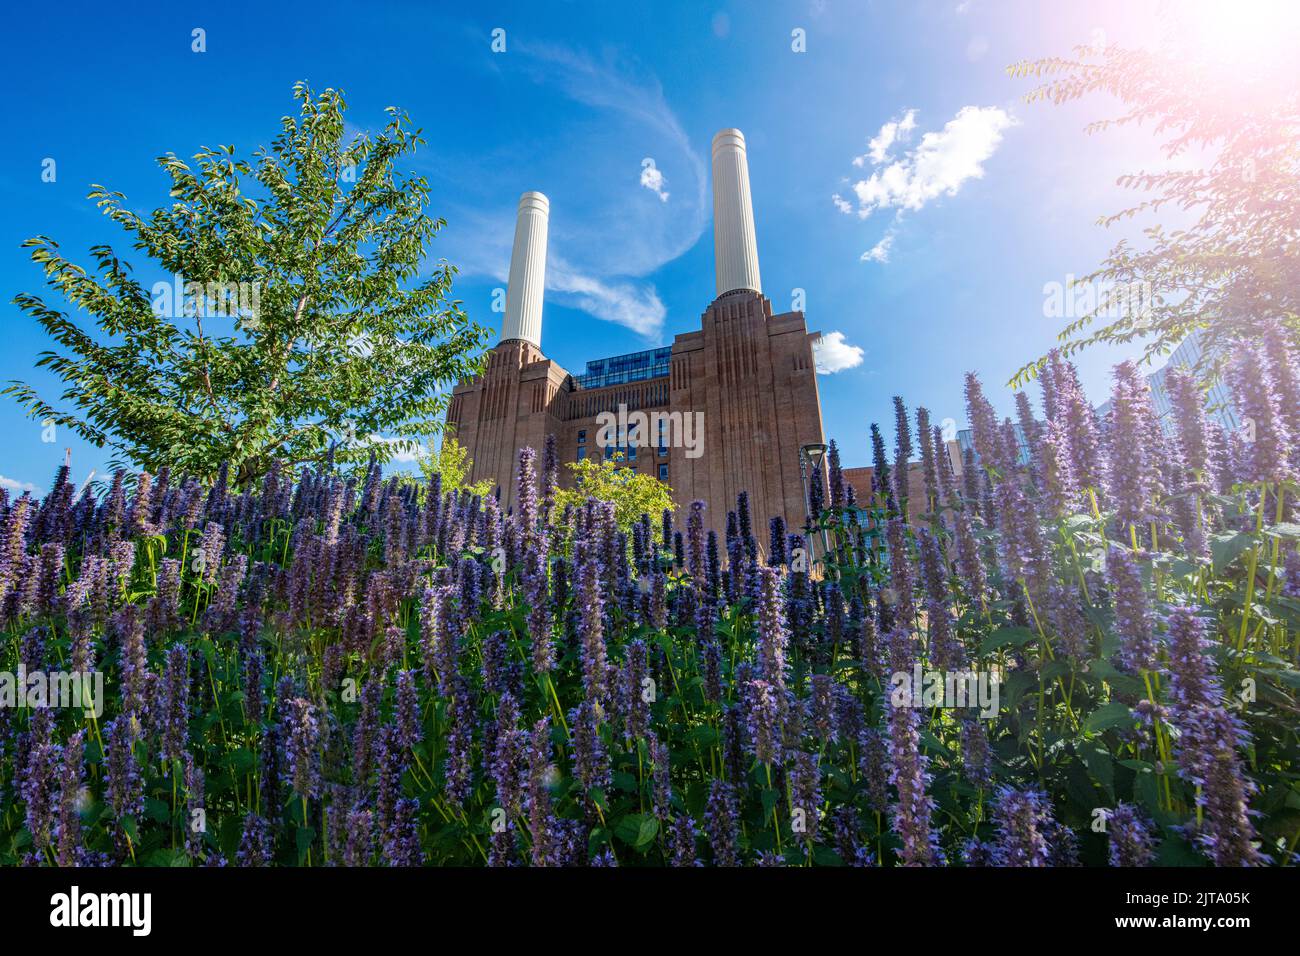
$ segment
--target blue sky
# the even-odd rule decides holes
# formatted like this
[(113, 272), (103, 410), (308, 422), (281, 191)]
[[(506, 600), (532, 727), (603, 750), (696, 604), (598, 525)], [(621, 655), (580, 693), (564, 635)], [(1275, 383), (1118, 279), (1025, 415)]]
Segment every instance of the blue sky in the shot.
[[(1030, 84), (1009, 78), (1003, 68), (1019, 58), (1060, 54), (1098, 37), (1139, 44), (1151, 36), (1150, 7), (1137, 2), (1072, 4), (1011, 0), (923, 0), (919, 2), (505, 3), (497, 5), (319, 2), (306, 14), (266, 3), (20, 4), (6, 10), (0, 69), (11, 146), (0, 155), (0, 300), (8, 324), (0, 380), (25, 379), (56, 400), (58, 384), (32, 364), (48, 340), (9, 300), (45, 287), (20, 242), (46, 233), (81, 263), (92, 243), (110, 242), (143, 272), (120, 232), (84, 198), (92, 182), (122, 191), (142, 211), (167, 202), (165, 179), (152, 160), (168, 150), (187, 157), (203, 145), (231, 143), (247, 154), (274, 136), (296, 80), (345, 89), (357, 128), (379, 127), (390, 104), (408, 109), (430, 142), (414, 164), (433, 186), (432, 211), (449, 221), (433, 252), (462, 267), (455, 293), (481, 323), (499, 329), (491, 292), (504, 284), (518, 194), (538, 188), (551, 199), (551, 238), (542, 348), (571, 372), (582, 372), (585, 360), (670, 343), (675, 333), (694, 329), (714, 293), (708, 158), (712, 133), (734, 125), (746, 134), (764, 290), (781, 312), (802, 288), (809, 329), (838, 334), (824, 361), (840, 370), (819, 377), (826, 430), (842, 444), (845, 464), (867, 464), (869, 421), (890, 422), (892, 394), (963, 424), (962, 375), (973, 368), (993, 387), (1051, 345), (1062, 321), (1044, 316), (1044, 286), (1090, 270), (1123, 233), (1094, 224), (1127, 198), (1113, 183), (1119, 174), (1163, 164), (1148, 130), (1086, 137), (1083, 124), (1116, 111), (1105, 98), (1061, 108), (1020, 101)], [(69, 446), (76, 481), (111, 457), (65, 431), (51, 437), (8, 398), (0, 400), (0, 482), (44, 490)], [(1099, 402), (1117, 351), (1095, 351), (1080, 360), (1084, 381)], [(193, 29), (205, 30), (206, 52), (191, 51)], [(1009, 414), (1012, 394), (997, 387), (994, 400)], [(41, 181), (46, 158), (56, 161), (56, 181)], [(491, 50), (495, 29), (505, 30), (505, 53)], [(795, 29), (804, 30), (806, 51), (793, 51)], [(647, 157), (662, 176), (642, 177)]]

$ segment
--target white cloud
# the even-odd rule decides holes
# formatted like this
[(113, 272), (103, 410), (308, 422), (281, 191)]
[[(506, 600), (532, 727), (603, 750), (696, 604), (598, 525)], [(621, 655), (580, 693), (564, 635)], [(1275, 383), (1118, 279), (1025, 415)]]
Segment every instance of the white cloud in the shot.
[(426, 453), (423, 445), (413, 439), (394, 437), (387, 437), (374, 433), (369, 436), (371, 441), (377, 441), (397, 447), (389, 459), (390, 462), (404, 464), (413, 464)]
[(889, 260), (889, 255), (894, 239), (894, 232), (889, 232), (870, 249), (862, 254), (861, 261), (871, 261), (881, 263), (887, 263)]
[[(1006, 129), (1017, 124), (1016, 119), (1000, 108), (965, 106), (939, 131), (924, 134), (916, 147), (900, 158), (852, 185), (858, 204), (858, 215), (865, 219), (878, 209), (919, 210), (939, 196), (955, 196), (964, 183), (983, 176), (983, 165), (995, 152)], [(890, 123), (881, 130), (882, 138)]]
[(844, 214), (851, 214), (853, 210), (853, 204), (842, 198), (840, 194), (837, 193), (832, 195), (832, 200), (838, 211)]
[(852, 162), (856, 167), (864, 167), (868, 160), (874, 165), (879, 165), (887, 159), (889, 149), (897, 142), (906, 141), (916, 126), (915, 119), (916, 109), (907, 109), (901, 118), (892, 120), (884, 124), (877, 135), (868, 141), (868, 153), (854, 158)]
[(30, 492), (39, 497), (42, 493), (41, 489), (31, 483), (22, 482), (0, 475), (0, 487), (20, 496), (23, 492)]
[(640, 185), (655, 193), (662, 202), (667, 202), (670, 194), (664, 190), (665, 179), (661, 170), (657, 168), (653, 159), (647, 157), (642, 162), (642, 167), (640, 177)]
[(822, 335), (814, 345), (814, 355), (816, 370), (819, 374), (832, 374), (858, 366), (863, 362), (864, 350), (860, 347), (846, 343), (843, 332), (833, 331)]
[(547, 289), (559, 301), (587, 312), (596, 317), (628, 328), (646, 337), (656, 337), (661, 332), (666, 315), (666, 308), (652, 285), (643, 285), (628, 281), (596, 277), (573, 270), (562, 260), (552, 255), (548, 260)]

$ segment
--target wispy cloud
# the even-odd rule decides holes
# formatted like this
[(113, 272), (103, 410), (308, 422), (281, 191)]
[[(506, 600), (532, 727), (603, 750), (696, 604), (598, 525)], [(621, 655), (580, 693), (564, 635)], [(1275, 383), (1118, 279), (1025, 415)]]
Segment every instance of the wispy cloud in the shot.
[[(869, 140), (867, 153), (853, 159), (853, 166), (874, 168), (870, 176), (852, 184), (856, 206), (838, 193), (831, 197), (837, 211), (866, 219), (879, 210), (894, 210), (895, 226), (904, 212), (916, 212), (940, 197), (956, 195), (966, 182), (984, 176), (984, 164), (1000, 146), (1004, 132), (1018, 121), (1000, 107), (965, 106), (939, 130), (925, 133), (913, 148), (905, 149), (897, 159), (891, 159), (891, 150), (906, 143), (916, 127), (916, 110), (911, 109), (882, 125), (878, 133)], [(864, 261), (887, 262), (894, 231), (892, 225), (888, 234), (860, 257)]]
[(667, 312), (653, 285), (631, 281), (602, 279), (574, 270), (561, 260), (551, 255), (548, 265), (547, 289), (556, 293), (566, 302), (599, 318), (621, 325), (649, 338), (657, 335), (661, 332)]
[(872, 261), (880, 263), (887, 263), (894, 239), (894, 232), (891, 230), (870, 249), (863, 253), (861, 257), (861, 261)]
[(868, 145), (868, 153), (854, 158), (852, 162), (854, 166), (864, 167), (867, 161), (875, 165), (882, 163), (888, 156), (890, 148), (897, 142), (906, 141), (916, 126), (915, 119), (916, 109), (908, 109), (901, 118), (885, 123), (876, 136), (870, 139)]
[(828, 375), (859, 366), (864, 358), (864, 349), (846, 342), (843, 332), (833, 331), (822, 335), (814, 345), (814, 357), (816, 370), (819, 374)]
[(42, 492), (40, 488), (32, 483), (22, 482), (0, 475), (0, 488), (3, 488), (15, 494), (20, 495), (25, 492), (30, 492), (34, 495), (40, 495)]
[[(547, 156), (529, 186), (547, 193), (552, 201), (546, 289), (549, 301), (579, 309), (597, 318), (627, 327), (651, 340), (661, 335), (666, 311), (648, 275), (693, 247), (706, 229), (711, 207), (706, 201), (707, 175), (704, 158), (688, 137), (654, 75), (612, 54), (600, 58), (558, 45), (515, 40), (511, 47), (511, 65), (542, 88), (589, 109), (597, 122), (567, 124), (547, 141)], [(468, 203), (449, 214), (448, 252), (465, 276), (487, 276), (504, 284), (508, 274), (515, 196), (503, 196), (493, 213), (485, 213), (482, 192), (472, 208)], [(637, 180), (628, 181), (625, 150), (629, 144), (641, 144), (640, 155), (655, 157), (642, 165)], [(517, 154), (502, 153), (463, 173), (467, 177), (481, 177), (487, 163), (517, 164)]]

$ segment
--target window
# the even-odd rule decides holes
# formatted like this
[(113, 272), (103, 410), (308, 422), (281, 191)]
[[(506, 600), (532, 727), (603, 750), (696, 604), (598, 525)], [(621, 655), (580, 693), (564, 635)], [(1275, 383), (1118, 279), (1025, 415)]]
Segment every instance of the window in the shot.
[(637, 446), (634, 444), (629, 444), (627, 448), (627, 454), (626, 456), (628, 461), (636, 461), (637, 457)]
[(577, 449), (577, 460), (581, 461), (585, 460), (587, 451), (586, 447), (580, 445)]
[(659, 466), (658, 475), (660, 480), (666, 481), (668, 478), (668, 470), (669, 466), (665, 463), (661, 463)]
[(586, 445), (586, 437), (587, 433), (585, 429), (583, 429), (578, 431), (577, 436), (577, 445)]
[(659, 457), (667, 457), (668, 452), (666, 447), (665, 430), (666, 420), (661, 417), (658, 421), (658, 453)]

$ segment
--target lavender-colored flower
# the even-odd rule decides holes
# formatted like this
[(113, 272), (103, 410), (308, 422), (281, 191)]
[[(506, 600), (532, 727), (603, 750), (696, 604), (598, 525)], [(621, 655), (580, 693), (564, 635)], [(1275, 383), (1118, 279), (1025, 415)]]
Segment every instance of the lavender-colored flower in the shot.
[(405, 669), (397, 672), (395, 694), (396, 698), (395, 715), (398, 742), (404, 747), (410, 748), (419, 743), (423, 737), (415, 679), (414, 670)]
[(1292, 443), (1297, 437), (1291, 435), (1285, 418), (1278, 405), (1278, 396), (1266, 372), (1264, 357), (1252, 344), (1240, 344), (1230, 360), (1227, 373), (1235, 404), (1247, 429), (1248, 438), (1243, 449), (1242, 472), (1238, 479), (1253, 482), (1278, 482), (1293, 478), (1295, 473), (1291, 463)]
[(55, 822), (53, 835), (56, 848), (56, 862), (61, 867), (77, 866), (81, 851), (81, 827), (80, 810), (89, 797), (83, 782), (84, 747), (86, 734), (84, 730), (78, 730), (69, 739), (62, 749), (62, 759), (57, 818)]
[[(928, 759), (920, 752), (919, 715), (915, 709), (907, 705), (895, 706), (891, 698), (888, 717), (889, 731), (888, 742), (890, 781), (896, 789), (898, 798), (892, 809), (892, 822), (902, 844), (899, 851), (903, 866), (927, 866), (943, 862), (931, 820), (935, 804), (927, 791), (930, 779), (927, 769)], [(885, 635), (889, 653), (890, 669), (894, 672), (910, 672), (916, 659), (915, 643), (908, 629), (899, 627)]]
[(1045, 834), (1052, 820), (1050, 808), (1044, 792), (1033, 789), (1018, 790), (1008, 785), (998, 789), (992, 813), (997, 829), (997, 838), (993, 852), (993, 865), (1003, 867), (1044, 867), (1050, 864), (1050, 854)]
[(286, 735), (287, 773), (286, 780), (301, 797), (313, 798), (319, 795), (320, 783), (320, 763), (321, 729), (315, 705), (302, 697), (289, 701)]
[(816, 838), (819, 826), (820, 808), (822, 802), (821, 783), (821, 772), (815, 755), (803, 750), (796, 750), (789, 772), (790, 790), (790, 801), (792, 820), (797, 826), (795, 833), (801, 833), (808, 842), (813, 842)]
[(178, 644), (174, 646), (167, 652), (161, 705), (158, 709), (158, 733), (160, 740), (160, 754), (165, 761), (179, 760), (184, 753), (188, 735), (189, 706), (188, 701), (188, 655), (184, 647)]
[(886, 535), (889, 551), (890, 583), (890, 593), (885, 599), (891, 601), (896, 620), (900, 626), (910, 629), (916, 620), (916, 609), (913, 596), (914, 576), (908, 552), (903, 521), (899, 518), (893, 518), (888, 522)]
[(711, 782), (705, 815), (705, 834), (713, 854), (713, 861), (716, 866), (729, 867), (740, 865), (736, 844), (738, 836), (738, 812), (736, 795), (732, 784), (716, 779)]
[(1170, 400), (1177, 437), (1177, 447), (1182, 466), (1195, 481), (1212, 477), (1211, 441), (1205, 411), (1205, 399), (1193, 376), (1181, 366), (1173, 366), (1165, 373), (1164, 384)]
[(271, 865), (273, 848), (270, 826), (266, 820), (251, 812), (245, 819), (244, 825), (236, 857), (237, 866), (246, 867), (265, 867)]
[(539, 674), (548, 673), (554, 668), (555, 652), (552, 627), (551, 605), (548, 592), (547, 553), (539, 547), (525, 553), (523, 583), (528, 605), (527, 625), (533, 651), (533, 670)]
[(1099, 489), (1101, 485), (1100, 475), (1103, 458), (1101, 454), (1095, 414), (1081, 388), (1073, 365), (1063, 360), (1058, 351), (1054, 350), (1049, 357), (1052, 381), (1056, 392), (1057, 420), (1061, 422), (1072, 475), (1079, 489)]
[(593, 541), (585, 540), (576, 545), (577, 599), (579, 615), (580, 654), (583, 668), (583, 685), (588, 699), (601, 703), (606, 698), (608, 678), (604, 629), (604, 602), (601, 590), (602, 566)]
[(1150, 865), (1155, 854), (1150, 824), (1133, 805), (1121, 802), (1107, 815), (1106, 824), (1109, 841), (1109, 862), (1112, 867), (1141, 867)]
[(104, 764), (106, 801), (118, 822), (129, 816), (138, 816), (144, 809), (143, 782), (133, 749), (135, 737), (130, 718), (121, 716), (103, 726), (103, 734), (105, 751)]
[(836, 691), (838, 686), (830, 674), (814, 674), (810, 679), (810, 714), (814, 732), (819, 740), (825, 745), (837, 741), (837, 728)]
[(600, 720), (595, 707), (590, 701), (583, 701), (580, 705), (569, 712), (569, 718), (573, 757), (574, 775), (586, 793), (594, 788), (607, 788), (611, 778), (611, 771), (608, 751), (600, 735)]
[(184, 774), (186, 797), (186, 819), (187, 823), (185, 840), (187, 853), (193, 859), (197, 859), (202, 851), (205, 828), (199, 821), (205, 821), (206, 812), (205, 803), (205, 777), (203, 771), (196, 763), (192, 754), (186, 753), (184, 757), (185, 770)]
[(1180, 606), (1173, 609), (1167, 617), (1168, 643), (1168, 699), (1175, 722), (1193, 721), (1199, 712), (1222, 705), (1222, 689), (1209, 656), (1204, 623), (1190, 608)]
[(1120, 639), (1119, 659), (1122, 666), (1134, 673), (1152, 669), (1155, 665), (1156, 647), (1148, 600), (1136, 562), (1129, 552), (1113, 546), (1107, 555), (1106, 570), (1115, 609), (1115, 626)]
[(784, 519), (779, 515), (771, 518), (769, 524), (769, 541), (768, 566), (777, 567), (785, 564), (787, 560), (786, 543), (786, 527)]
[(888, 751), (885, 737), (875, 728), (864, 728), (858, 738), (858, 771), (863, 783), (869, 808), (878, 813), (883, 813), (888, 807), (888, 795), (887, 786), (889, 774)]
[(975, 455), (983, 466), (1005, 474), (1010, 463), (1005, 461), (996, 414), (991, 404), (985, 396), (980, 381), (974, 373), (967, 373), (965, 377), (965, 390), (968, 418), (971, 424)]
[(1204, 809), (1203, 825), (1196, 831), (1196, 841), (1215, 866), (1255, 866), (1267, 864), (1271, 859), (1256, 846), (1258, 837), (1251, 821), (1250, 799), (1256, 788), (1253, 782), (1244, 776), (1238, 751), (1246, 735), (1239, 722), (1224, 708), (1218, 707), (1201, 713), (1194, 725), (1185, 732), (1197, 740), (1184, 746), (1198, 750), (1200, 756), (1194, 761), (1195, 775), (1190, 778), (1199, 788), (1198, 802)]
[(473, 787), (473, 768), (472, 755), (474, 730), (476, 722), (471, 688), (467, 681), (458, 678), (451, 706), (451, 725), (446, 738), (445, 792), (448, 803), (461, 808), (471, 794)]
[(1148, 447), (1146, 425), (1150, 415), (1149, 389), (1133, 362), (1127, 360), (1114, 368), (1115, 385), (1112, 393), (1108, 439), (1112, 453), (1108, 456), (1107, 494), (1115, 509), (1116, 520), (1122, 533), (1127, 536), (1130, 527), (1142, 524), (1151, 518), (1155, 490), (1150, 459), (1153, 450)]
[(392, 818), (384, 834), (383, 851), (385, 861), (392, 867), (417, 867), (423, 865), (423, 854), (420, 846), (418, 816), (419, 804), (415, 799), (403, 798), (396, 801)]
[(519, 711), (513, 696), (507, 691), (501, 696), (498, 706), (494, 749), (488, 772), (495, 785), (497, 803), (510, 816), (518, 815), (521, 804), (520, 775), (524, 734), (518, 729)]
[(647, 648), (642, 640), (632, 640), (627, 646), (622, 678), (622, 695), (625, 735), (632, 740), (645, 736), (649, 721)]
[(901, 396), (893, 396), (893, 402), (895, 413), (895, 427), (896, 439), (894, 469), (895, 494), (900, 504), (900, 510), (906, 521), (907, 503), (909, 496), (910, 463), (913, 451), (909, 417), (905, 403)]
[(697, 590), (703, 590), (705, 579), (705, 538), (703, 520), (707, 504), (701, 500), (696, 500), (691, 503), (687, 526), (687, 569), (695, 584)]
[(54, 787), (59, 775), (59, 746), (52, 741), (52, 718), (49, 710), (38, 710), (34, 716), (29, 734), (29, 748), (24, 771), (19, 778), (19, 792), (26, 805), (26, 824), (32, 839), (32, 846), (39, 850), (49, 844), (55, 816), (56, 798)]
[(697, 867), (702, 865), (698, 857), (696, 848), (697, 832), (692, 817), (680, 813), (673, 821), (669, 829), (669, 838), (671, 850), (670, 862), (673, 867)]
[(1063, 517), (1073, 510), (1078, 493), (1069, 453), (1068, 438), (1063, 424), (1058, 420), (1047, 423), (1045, 433), (1037, 444), (1036, 470), (1042, 491), (1044, 506), (1049, 517)]
[(1266, 358), (1269, 377), (1277, 403), (1279, 416), (1291, 441), (1291, 464), (1293, 472), (1300, 469), (1300, 364), (1297, 360), (1296, 346), (1277, 322), (1269, 322), (1266, 327), (1261, 338), (1263, 352)]
[(966, 778), (974, 787), (987, 788), (993, 779), (991, 770), (992, 756), (984, 723), (977, 719), (967, 719), (962, 722), (960, 734), (963, 758), (963, 771)]
[(774, 569), (765, 567), (755, 570), (758, 589), (757, 625), (758, 633), (757, 660), (761, 678), (779, 692), (783, 692), (785, 685), (786, 651), (788, 636), (780, 599), (778, 574)]
[(346, 812), (346, 835), (342, 859), (345, 866), (352, 867), (363, 867), (369, 864), (374, 849), (374, 830), (373, 815), (370, 810), (354, 808)]
[(652, 794), (655, 812), (661, 821), (666, 824), (672, 801), (671, 774), (671, 762), (669, 750), (652, 731), (647, 734), (647, 750), (651, 765), (652, 781)]
[(764, 680), (752, 680), (745, 685), (746, 717), (746, 736), (750, 751), (759, 762), (771, 766), (779, 766), (781, 762), (781, 745), (783, 728), (781, 690)]
[(487, 694), (499, 695), (507, 689), (510, 669), (508, 641), (506, 633), (501, 631), (495, 631), (483, 638), (480, 646), (482, 662), (483, 687)]
[(965, 841), (961, 848), (960, 855), (963, 865), (975, 868), (992, 867), (996, 865), (995, 860), (996, 848), (994, 844), (972, 837)]
[(1196, 832), (1197, 842), (1216, 865), (1240, 866), (1267, 863), (1267, 859), (1254, 844), (1257, 839), (1248, 804), (1255, 787), (1243, 774), (1238, 749), (1246, 740), (1245, 728), (1223, 707), (1221, 686), (1213, 670), (1203, 623), (1189, 608), (1178, 607), (1169, 614), (1169, 696), (1173, 722), (1179, 730), (1177, 753), (1180, 774), (1197, 787), (1197, 804), (1203, 808), (1202, 825)]
[(550, 722), (549, 717), (542, 717), (534, 726), (529, 738), (527, 760), (528, 771), (527, 804), (527, 813), (532, 842), (532, 865), (537, 866), (551, 865), (555, 842), (555, 819), (552, 811), (550, 790), (555, 771), (551, 759)]

